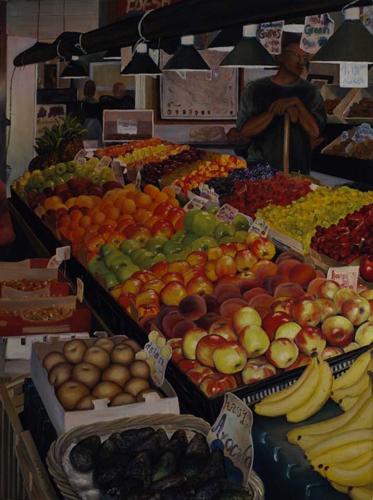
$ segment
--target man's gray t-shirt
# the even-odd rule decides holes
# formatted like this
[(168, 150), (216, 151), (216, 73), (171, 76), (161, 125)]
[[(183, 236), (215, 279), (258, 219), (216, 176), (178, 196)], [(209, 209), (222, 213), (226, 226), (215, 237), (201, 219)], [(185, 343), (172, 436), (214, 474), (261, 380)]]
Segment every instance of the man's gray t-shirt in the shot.
[[(248, 119), (266, 112), (273, 102), (281, 98), (298, 97), (309, 111), (315, 117), (321, 132), (324, 128), (326, 123), (326, 114), (323, 100), (316, 86), (302, 79), (290, 85), (280, 85), (273, 82), (271, 78), (267, 77), (249, 83), (244, 90), (241, 101), (237, 119), (237, 130), (240, 131)], [(275, 116), (270, 125), (261, 133), (251, 139), (248, 150), (247, 161), (267, 160), (270, 165), (279, 170), (283, 169), (284, 116)], [(308, 175), (311, 168), (311, 154), (310, 137), (299, 123), (291, 123), (290, 128), (289, 162), (291, 171), (299, 171)]]

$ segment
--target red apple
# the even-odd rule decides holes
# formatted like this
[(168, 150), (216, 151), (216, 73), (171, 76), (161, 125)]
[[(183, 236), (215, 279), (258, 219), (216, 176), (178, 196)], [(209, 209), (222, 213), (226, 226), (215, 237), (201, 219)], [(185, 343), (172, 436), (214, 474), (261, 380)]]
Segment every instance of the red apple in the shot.
[(228, 342), (224, 338), (218, 335), (208, 335), (200, 339), (197, 345), (196, 352), (196, 357), (197, 361), (203, 365), (213, 368), (215, 367), (213, 360), (213, 354), (216, 348), (224, 345)]
[(227, 341), (224, 345), (216, 348), (213, 353), (213, 360), (216, 370), (221, 373), (228, 374), (232, 374), (240, 372), (244, 367), (247, 360), (247, 356), (245, 350), (238, 344), (234, 342)]
[(166, 284), (172, 282), (177, 282), (181, 284), (184, 284), (184, 279), (182, 274), (177, 272), (168, 272), (162, 276), (161, 279), (165, 285)]
[(274, 312), (266, 315), (263, 320), (262, 327), (266, 332), (270, 340), (273, 340), (276, 331), (281, 324), (287, 323), (291, 321), (291, 317), (287, 314), (283, 312)]
[(354, 327), (350, 320), (342, 316), (336, 316), (332, 316), (326, 319), (322, 324), (321, 330), (328, 343), (333, 346), (338, 346), (343, 347), (347, 345), (354, 340)]
[(355, 298), (357, 295), (352, 289), (348, 288), (340, 288), (336, 293), (333, 299), (337, 309), (337, 312), (340, 312), (343, 304), (347, 300)]
[(337, 292), (340, 288), (339, 284), (332, 280), (328, 280), (328, 279), (323, 281), (318, 289), (317, 294), (318, 297), (323, 298), (330, 299), (334, 299), (334, 297)]
[(309, 299), (302, 299), (298, 300), (293, 304), (291, 312), (294, 320), (302, 326), (316, 326), (320, 323), (321, 317), (321, 311), (319, 306), (315, 300)]
[(303, 327), (300, 331), (295, 338), (295, 342), (299, 348), (305, 355), (310, 356), (315, 353), (319, 355), (322, 353), (326, 346), (326, 341), (324, 337), (323, 337), (319, 328), (311, 327)]
[(308, 364), (311, 362), (311, 358), (302, 353), (299, 353), (298, 357), (295, 362), (286, 368), (285, 371), (290, 371), (292, 370)]
[(254, 255), (249, 249), (245, 249), (238, 252), (237, 253), (234, 260), (235, 260), (237, 270), (240, 272), (250, 270), (257, 261), (257, 259)]
[(324, 298), (320, 298), (315, 301), (319, 307), (321, 312), (321, 321), (324, 321), (327, 317), (332, 316), (337, 314), (337, 310), (334, 301), (330, 299)]
[(223, 250), (219, 247), (212, 247), (207, 250), (207, 257), (209, 261), (215, 261), (219, 259), (219, 258), (223, 256)]
[(282, 312), (290, 316), (291, 316), (291, 310), (295, 300), (287, 297), (277, 297), (271, 305), (271, 310), (274, 312)]
[(205, 378), (210, 376), (214, 374), (214, 371), (210, 368), (199, 364), (185, 373), (196, 385), (199, 385)]
[(169, 339), (168, 343), (172, 348), (172, 359), (174, 363), (178, 363), (180, 361), (184, 358), (182, 350), (182, 338), (174, 338), (170, 340)]
[(279, 326), (275, 333), (274, 337), (275, 339), (282, 338), (287, 338), (291, 340), (294, 340), (297, 335), (301, 330), (302, 328), (299, 324), (292, 321), (290, 321)]
[(193, 251), (187, 256), (186, 260), (192, 267), (197, 266), (204, 266), (208, 259), (207, 254), (206, 252), (202, 251)]
[(236, 341), (237, 337), (229, 321), (225, 318), (221, 318), (213, 322), (210, 326), (208, 331), (210, 336), (211, 335), (217, 335), (222, 337), (226, 340), (231, 341)]
[(238, 333), (242, 330), (247, 326), (254, 325), (261, 326), (262, 320), (260, 316), (257, 311), (253, 308), (249, 306), (245, 306), (239, 310), (234, 313), (233, 318), (233, 325), (236, 332)]
[(373, 282), (373, 255), (365, 255), (361, 258), (360, 265), (360, 274), (362, 278), (369, 282)]
[(214, 373), (214, 374), (205, 378), (200, 385), (201, 391), (209, 397), (213, 397), (218, 395), (226, 391), (234, 389), (237, 387), (237, 383), (235, 377), (231, 375), (226, 375), (218, 373)]
[(229, 275), (233, 275), (235, 274), (237, 270), (234, 258), (228, 255), (223, 255), (223, 256), (219, 258), (216, 262), (215, 270), (217, 277), (221, 277)]
[(166, 261), (160, 261), (162, 262), (158, 262), (150, 267), (150, 271), (155, 274), (158, 278), (162, 278), (167, 272), (168, 274), (169, 267), (169, 263)]
[(341, 307), (341, 314), (351, 321), (353, 325), (357, 326), (367, 321), (371, 313), (371, 309), (369, 301), (361, 296), (357, 296), (344, 302)]
[(252, 359), (247, 362), (241, 374), (243, 383), (248, 384), (258, 382), (272, 376), (276, 374), (276, 369), (273, 365), (269, 363), (264, 360), (264, 362), (258, 358), (256, 359)]
[(259, 237), (252, 242), (249, 247), (254, 256), (261, 260), (265, 259), (266, 260), (271, 260), (275, 256), (276, 250), (274, 245), (271, 241), (264, 237)]
[(283, 369), (288, 367), (293, 364), (296, 360), (298, 356), (299, 352), (297, 345), (292, 341), (286, 338), (281, 338), (272, 341), (266, 353), (266, 357), (269, 362), (275, 366)]
[(162, 299), (163, 304), (170, 306), (178, 305), (183, 298), (188, 294), (185, 288), (181, 283), (177, 282), (169, 282), (162, 290), (160, 295), (161, 301)]
[(321, 355), (321, 358), (324, 360), (337, 356), (344, 353), (342, 352), (344, 352), (342, 348), (334, 346), (327, 346), (323, 351)]
[(245, 350), (248, 358), (255, 358), (264, 354), (267, 350), (270, 344), (270, 340), (265, 330), (261, 327), (254, 325), (246, 327), (240, 332), (239, 339), (240, 343)]
[(185, 373), (194, 368), (198, 366), (199, 366), (199, 364), (196, 360), (182, 359), (177, 364), (178, 368), (183, 372)]
[(198, 342), (204, 337), (207, 336), (207, 332), (201, 328), (195, 327), (193, 329), (189, 330), (185, 333), (183, 338), (182, 345), (183, 353), (185, 358), (195, 360), (196, 358), (196, 350)]
[(212, 283), (207, 277), (203, 276), (198, 276), (187, 282), (186, 288), (188, 295), (199, 294), (203, 295), (207, 294), (211, 294), (214, 290), (214, 287)]

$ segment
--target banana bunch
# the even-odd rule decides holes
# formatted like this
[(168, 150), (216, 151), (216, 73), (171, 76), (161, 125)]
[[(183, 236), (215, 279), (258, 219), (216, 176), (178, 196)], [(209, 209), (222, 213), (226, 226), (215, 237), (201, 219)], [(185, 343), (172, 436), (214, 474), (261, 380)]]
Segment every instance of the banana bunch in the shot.
[(257, 414), (270, 417), (276, 417), (284, 414), (289, 422), (300, 422), (310, 417), (320, 410), (330, 396), (333, 382), (333, 377), (329, 364), (325, 361), (320, 361), (316, 358), (313, 358), (300, 377), (294, 384), (279, 392), (269, 395), (256, 405), (254, 409)]
[[(287, 438), (290, 443), (299, 445), (304, 451), (307, 458), (315, 470), (328, 480), (336, 490), (349, 495), (353, 499), (358, 500), (373, 499), (373, 398), (372, 385), (370, 379), (370, 371), (373, 367), (371, 355), (369, 351), (361, 355), (343, 375), (333, 381), (332, 388), (332, 398), (340, 404), (348, 397), (354, 400), (350, 408), (339, 416), (316, 423), (295, 428), (288, 432)], [(360, 382), (368, 377), (368, 384)]]

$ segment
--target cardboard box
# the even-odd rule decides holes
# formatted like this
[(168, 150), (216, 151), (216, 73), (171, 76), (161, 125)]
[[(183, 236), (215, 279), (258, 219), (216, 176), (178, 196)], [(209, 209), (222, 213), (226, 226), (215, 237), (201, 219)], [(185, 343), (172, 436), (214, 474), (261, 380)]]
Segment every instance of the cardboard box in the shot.
[[(54, 342), (52, 343), (34, 343), (32, 347), (31, 368), (31, 375), (35, 386), (42, 400), (51, 421), (55, 428), (58, 435), (80, 425), (113, 420), (120, 418), (141, 415), (165, 413), (179, 414), (179, 404), (177, 396), (171, 385), (166, 380), (160, 389), (167, 397), (161, 398), (153, 394), (145, 395), (146, 401), (115, 407), (107, 407), (108, 400), (104, 399), (95, 401), (95, 409), (82, 411), (65, 411), (55, 395), (55, 390), (48, 380), (48, 376), (47, 372), (43, 366), (42, 361), (47, 354), (52, 351), (63, 351), (64, 342)], [(126, 336), (116, 336), (112, 338), (116, 343), (127, 338)], [(96, 339), (92, 338), (85, 341), (88, 345), (92, 345)]]
[(363, 122), (369, 123), (373, 123), (373, 113), (368, 116), (349, 116), (351, 107), (356, 103), (359, 103), (363, 98), (367, 98), (373, 101), (373, 88), (366, 89), (358, 89), (354, 94), (352, 98), (344, 109), (342, 117), (348, 123), (353, 123), (360, 124)]

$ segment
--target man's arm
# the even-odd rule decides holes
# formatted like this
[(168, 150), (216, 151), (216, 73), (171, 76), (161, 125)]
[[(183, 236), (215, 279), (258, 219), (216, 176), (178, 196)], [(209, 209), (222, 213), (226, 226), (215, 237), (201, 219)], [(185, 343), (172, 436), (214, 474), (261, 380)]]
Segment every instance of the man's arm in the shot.
[(271, 104), (270, 111), (277, 115), (282, 115), (287, 112), (294, 107), (297, 111), (297, 120), (309, 136), (314, 139), (318, 137), (320, 133), (319, 126), (316, 119), (312, 113), (308, 110), (301, 100), (297, 97), (293, 97), (287, 98), (280, 99)]

